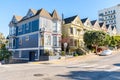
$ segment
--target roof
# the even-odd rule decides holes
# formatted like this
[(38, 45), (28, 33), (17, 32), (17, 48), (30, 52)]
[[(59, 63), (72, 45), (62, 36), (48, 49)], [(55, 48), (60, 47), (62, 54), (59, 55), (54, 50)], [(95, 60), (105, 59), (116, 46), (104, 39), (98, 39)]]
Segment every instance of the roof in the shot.
[(109, 25), (106, 25), (107, 30), (109, 27)]
[(54, 10), (51, 15), (53, 17), (51, 18), (57, 19), (61, 19), (56, 10)]
[(85, 23), (85, 21), (89, 18), (84, 18), (80, 20), (83, 22), (81, 23)]
[(117, 27), (113, 26), (112, 27), (111, 26), (112, 30)]
[(15, 19), (18, 21), (20, 21), (22, 18), (22, 16), (20, 16), (14, 15)]
[[(45, 9), (41, 8), (42, 9), (38, 10), (34, 16), (31, 16), (33, 17), (40, 14), (42, 16), (49, 18), (51, 18), (51, 16)], [(21, 21), (23, 21), (27, 19), (29, 19), (25, 17), (27, 16), (24, 16)], [(32, 10), (34, 12), (36, 11), (33, 9), (29, 9)], [(31, 18), (32, 17), (30, 17), (30, 18)]]
[(69, 17), (64, 19), (65, 23), (66, 24), (70, 23), (79, 15), (74, 15), (76, 16)]
[(38, 10), (36, 14), (36, 15), (40, 14), (42, 16), (49, 18), (51, 18), (51, 16), (46, 10), (42, 8), (43, 9)]
[(37, 12), (37, 10), (33, 9), (29, 9), (34, 13), (32, 14), (36, 14)]
[(104, 23), (99, 23), (100, 27), (102, 27)]
[[(34, 15), (28, 18), (31, 18), (35, 16), (40, 15), (40, 16), (52, 19), (53, 18), (57, 19), (61, 19), (56, 10), (55, 10), (51, 13), (50, 13), (44, 9), (42, 8), (38, 10), (33, 9), (29, 9), (29, 11), (33, 12)], [(15, 16), (15, 18), (16, 18), (18, 22), (25, 21), (23, 20), (29, 19), (25, 16), (23, 17), (19, 16)]]
[(92, 22), (91, 20), (91, 24), (94, 25), (97, 20), (93, 20)]

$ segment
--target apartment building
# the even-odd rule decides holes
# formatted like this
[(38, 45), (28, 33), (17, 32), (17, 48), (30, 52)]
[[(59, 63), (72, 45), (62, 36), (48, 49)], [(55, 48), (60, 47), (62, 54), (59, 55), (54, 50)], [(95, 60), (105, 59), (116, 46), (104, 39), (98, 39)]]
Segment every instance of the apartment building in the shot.
[(119, 32), (120, 28), (120, 21), (119, 23), (120, 19), (119, 16), (120, 18), (120, 4), (117, 5), (109, 8), (106, 8), (98, 11), (99, 22), (102, 23), (100, 22), (105, 22), (107, 26), (108, 25), (111, 25), (111, 27), (116, 27), (118, 35), (119, 33), (120, 35), (120, 30)]
[[(55, 10), (51, 13), (42, 8), (43, 9), (37, 10), (33, 9), (29, 9), (26, 15), (22, 17), (23, 16), (16, 16), (15, 14), (10, 22), (9, 27), (9, 50), (13, 52), (13, 54), (12, 58), (17, 60), (21, 60), (34, 61), (43, 60), (45, 59), (44, 56), (55, 55), (55, 53), (60, 52), (61, 50), (61, 42), (60, 44), (61, 36), (61, 19), (56, 10)], [(46, 60), (49, 60), (49, 58), (46, 58)]]

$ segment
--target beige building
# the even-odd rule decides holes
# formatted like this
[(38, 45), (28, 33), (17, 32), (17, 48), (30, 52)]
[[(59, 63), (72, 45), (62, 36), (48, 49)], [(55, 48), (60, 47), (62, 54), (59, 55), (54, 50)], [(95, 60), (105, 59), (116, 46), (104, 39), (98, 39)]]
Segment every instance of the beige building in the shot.
[(69, 17), (64, 19), (64, 22), (62, 28), (62, 32), (63, 36), (65, 33), (67, 35), (68, 43), (70, 47), (76, 47), (76, 48), (83, 45), (83, 36), (84, 32), (83, 27), (84, 27), (79, 16), (77, 15), (75, 16)]

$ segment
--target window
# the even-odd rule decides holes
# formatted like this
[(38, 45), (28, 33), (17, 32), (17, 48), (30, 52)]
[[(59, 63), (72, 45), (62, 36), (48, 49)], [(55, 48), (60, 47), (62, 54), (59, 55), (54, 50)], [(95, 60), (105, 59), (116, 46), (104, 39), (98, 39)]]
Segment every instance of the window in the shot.
[(58, 41), (58, 45), (60, 48), (61, 44), (61, 37), (59, 37)]
[(22, 45), (22, 38), (19, 38), (19, 45)]
[(53, 36), (53, 46), (57, 46), (57, 36)]
[(57, 29), (57, 23), (54, 22), (53, 25), (53, 31), (55, 31), (56, 33)]
[(75, 28), (73, 28), (73, 31), (74, 35), (77, 35), (77, 29)]
[(115, 10), (113, 10), (113, 13), (115, 13)]
[(29, 13), (28, 17), (34, 16), (33, 15), (32, 11), (31, 13)]
[(19, 52), (19, 58), (23, 57), (22, 56), (22, 52), (20, 50)]
[(114, 24), (116, 24), (116, 20), (114, 20)]
[(70, 46), (73, 46), (73, 39), (70, 39)]
[(107, 20), (107, 17), (104, 18)]
[(39, 20), (36, 20), (32, 21), (32, 32), (38, 31), (39, 29)]
[(107, 14), (107, 12), (104, 13)]
[(51, 36), (49, 34), (48, 39), (48, 45), (51, 45)]
[(115, 14), (114, 17), (115, 18), (116, 18)]
[(89, 22), (85, 23), (88, 25), (86, 26), (89, 26)]
[(46, 41), (45, 45), (51, 45), (51, 35), (46, 35)]
[(12, 39), (9, 39), (9, 47), (12, 48)]
[(19, 26), (18, 28), (18, 32), (22, 32), (22, 26)]
[(26, 41), (29, 41), (29, 36), (26, 36)]
[(77, 46), (77, 40), (74, 40), (74, 46)]
[(60, 33), (61, 29), (61, 25), (60, 21), (57, 25), (58, 30)]
[(16, 31), (16, 28), (14, 27), (10, 27), (10, 35), (14, 35)]
[(29, 27), (26, 23), (25, 26), (26, 30), (29, 30)]
[(13, 46), (15, 46), (16, 41), (17, 40), (13, 39)]
[(73, 34), (73, 29), (74, 28), (70, 27), (70, 34)]

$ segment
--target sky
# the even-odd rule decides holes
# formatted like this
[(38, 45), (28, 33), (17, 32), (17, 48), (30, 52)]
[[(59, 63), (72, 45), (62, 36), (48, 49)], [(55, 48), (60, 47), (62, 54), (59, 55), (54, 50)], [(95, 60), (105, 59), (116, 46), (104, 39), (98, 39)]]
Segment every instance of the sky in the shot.
[(42, 8), (43, 8), (49, 12), (51, 13), (55, 8), (61, 17), (62, 13), (64, 14), (64, 18), (71, 17), (69, 16), (79, 15), (81, 19), (87, 17), (91, 19), (89, 20), (93, 20), (98, 19), (98, 10), (99, 10), (110, 7), (114, 6), (118, 4), (120, 4), (120, 0), (1, 0), (0, 3), (1, 3), (0, 6), (0, 33), (1, 31), (4, 35), (5, 36), (9, 35), (9, 23), (11, 20), (14, 14), (15, 15), (25, 16), (30, 8), (32, 8), (38, 10)]

